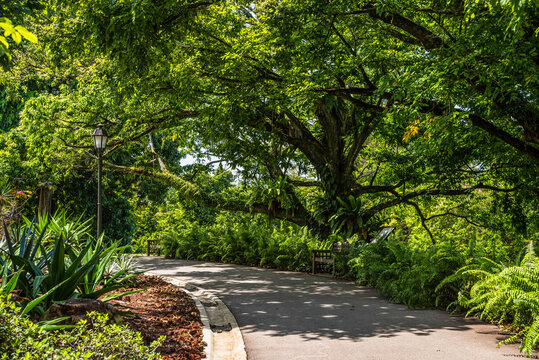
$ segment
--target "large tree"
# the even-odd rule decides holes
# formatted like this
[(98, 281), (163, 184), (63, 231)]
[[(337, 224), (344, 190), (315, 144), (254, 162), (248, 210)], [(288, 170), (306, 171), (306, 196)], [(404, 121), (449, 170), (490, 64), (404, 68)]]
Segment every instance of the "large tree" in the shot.
[[(133, 167), (125, 157), (107, 163), (110, 169), (157, 178), (206, 206), (232, 210), (254, 211), (327, 230), (330, 218), (334, 226), (367, 235), (368, 225), (384, 210), (401, 204), (414, 207), (424, 225), (428, 217), (421, 211), (421, 198), (441, 196), (471, 196), (492, 191), (508, 192), (523, 191), (537, 201), (537, 177), (539, 160), (537, 50), (537, 6), (526, 0), (510, 4), (494, 1), (461, 2), (439, 1), (362, 1), (352, 4), (348, 1), (150, 1), (86, 2), (68, 6), (60, 1), (35, 20), (47, 66), (29, 56), (24, 62), (57, 79), (59, 91), (45, 94), (26, 104), (23, 127), (29, 132), (48, 126), (59, 146), (84, 147), (82, 139), (98, 121), (105, 124), (113, 137), (107, 157), (130, 147), (130, 157), (145, 159)], [(251, 191), (224, 197), (206, 193), (176, 171), (168, 169), (152, 139), (152, 133), (179, 141), (183, 151), (210, 155), (240, 170), (242, 180)], [(37, 119), (47, 119), (47, 126)]]

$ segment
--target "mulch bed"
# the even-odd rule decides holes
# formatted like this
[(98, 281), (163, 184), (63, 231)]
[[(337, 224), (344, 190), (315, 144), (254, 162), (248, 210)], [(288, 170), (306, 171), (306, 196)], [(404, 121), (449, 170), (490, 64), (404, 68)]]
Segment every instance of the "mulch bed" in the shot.
[(124, 320), (132, 329), (141, 333), (146, 345), (157, 339), (162, 335), (167, 336), (164, 344), (157, 349), (165, 360), (193, 360), (205, 358), (203, 351), (206, 343), (202, 341), (202, 324), (199, 312), (194, 302), (189, 295), (180, 289), (156, 276), (139, 275), (126, 287), (117, 291), (121, 292), (129, 290), (147, 289), (141, 292), (124, 296), (119, 299), (108, 301), (120, 311), (127, 311), (131, 314), (125, 316)]

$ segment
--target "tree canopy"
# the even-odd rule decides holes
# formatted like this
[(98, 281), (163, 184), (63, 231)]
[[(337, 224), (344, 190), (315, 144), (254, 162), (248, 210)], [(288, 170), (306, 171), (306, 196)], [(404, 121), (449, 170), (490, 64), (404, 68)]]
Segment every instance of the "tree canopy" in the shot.
[[(519, 209), (537, 207), (539, 158), (537, 4), (532, 1), (359, 1), (171, 1), (49, 1), (27, 18), (27, 28), (39, 37), (39, 44), (19, 51), (11, 73), (3, 73), (3, 85), (12, 93), (40, 84), (35, 96), (25, 102), (20, 125), (1, 140), (0, 169), (5, 173), (63, 176), (92, 167), (88, 134), (101, 122), (112, 136), (105, 158), (108, 169), (155, 179), (204, 206), (226, 210), (258, 212), (308, 226), (327, 235), (331, 230), (364, 235), (384, 221), (390, 208), (401, 206), (413, 208), (424, 227), (430, 219), (443, 215), (463, 217), (470, 221), (470, 203), (492, 197), (519, 204)], [(206, 191), (184, 171), (180, 159), (188, 154), (202, 162), (216, 162), (237, 172), (237, 185), (217, 191)], [(524, 220), (537, 222), (537, 214), (528, 212)], [(452, 203), (451, 207), (437, 206), (443, 199)], [(210, 167), (199, 164), (200, 171), (211, 172)]]

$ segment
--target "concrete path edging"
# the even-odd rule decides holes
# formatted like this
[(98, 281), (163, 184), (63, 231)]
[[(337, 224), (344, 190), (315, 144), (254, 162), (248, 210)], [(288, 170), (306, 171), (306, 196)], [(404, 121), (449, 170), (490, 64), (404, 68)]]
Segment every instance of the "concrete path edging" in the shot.
[(206, 289), (168, 277), (153, 274), (150, 270), (147, 274), (159, 276), (168, 282), (178, 287), (191, 296), (200, 312), (201, 320), (203, 324), (203, 339), (207, 345), (204, 350), (207, 360), (246, 360), (247, 356), (244, 342), (242, 334), (236, 319), (222, 300)]

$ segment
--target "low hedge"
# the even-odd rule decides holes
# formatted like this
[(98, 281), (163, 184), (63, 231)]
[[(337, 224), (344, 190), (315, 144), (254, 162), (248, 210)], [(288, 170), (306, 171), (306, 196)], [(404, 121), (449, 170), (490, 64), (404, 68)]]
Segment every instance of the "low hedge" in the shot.
[(107, 315), (95, 313), (89, 313), (90, 321), (81, 321), (73, 329), (48, 331), (35, 324), (28, 317), (20, 315), (20, 310), (13, 301), (0, 294), (0, 359), (5, 360), (48, 359), (79, 360), (83, 359), (92, 360), (146, 360), (161, 359), (160, 354), (154, 351), (163, 340), (152, 343), (149, 347), (144, 345), (141, 335), (131, 330), (125, 325), (107, 324)]

